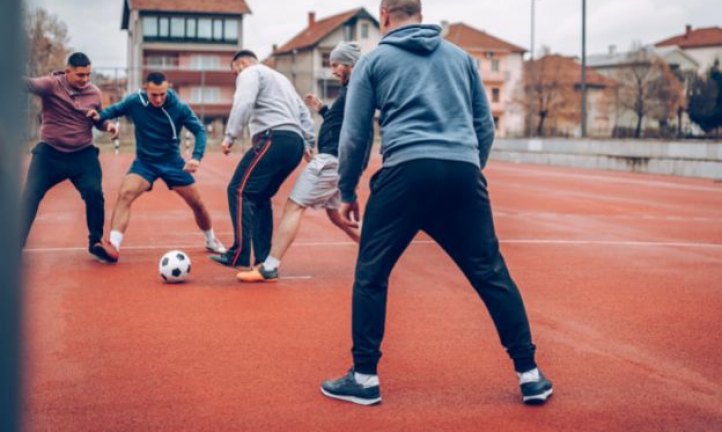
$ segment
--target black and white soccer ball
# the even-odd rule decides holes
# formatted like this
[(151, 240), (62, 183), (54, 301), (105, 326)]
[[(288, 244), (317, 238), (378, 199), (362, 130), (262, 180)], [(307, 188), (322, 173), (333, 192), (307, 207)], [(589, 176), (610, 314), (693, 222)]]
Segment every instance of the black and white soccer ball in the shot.
[(189, 257), (184, 252), (177, 250), (173, 250), (166, 253), (161, 259), (159, 265), (159, 270), (161, 278), (167, 283), (180, 283), (186, 280), (191, 270), (191, 262)]

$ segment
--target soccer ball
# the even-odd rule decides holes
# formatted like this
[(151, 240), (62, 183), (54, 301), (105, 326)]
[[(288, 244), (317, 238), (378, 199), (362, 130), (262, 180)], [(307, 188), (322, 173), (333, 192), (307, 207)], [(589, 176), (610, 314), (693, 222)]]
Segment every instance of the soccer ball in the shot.
[(177, 250), (173, 250), (166, 253), (161, 259), (159, 265), (159, 270), (161, 278), (167, 283), (180, 283), (186, 280), (191, 270), (191, 262), (188, 256), (184, 252)]

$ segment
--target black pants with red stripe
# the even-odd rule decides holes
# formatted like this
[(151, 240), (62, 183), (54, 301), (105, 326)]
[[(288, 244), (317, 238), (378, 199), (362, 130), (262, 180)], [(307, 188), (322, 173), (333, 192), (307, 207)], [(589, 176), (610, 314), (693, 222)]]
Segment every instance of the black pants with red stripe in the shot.
[[(375, 374), (381, 354), (380, 348), (384, 334), (389, 275), (401, 255), (419, 231), (424, 231), (440, 245), (463, 273), (485, 304), (497, 329), (501, 342), (514, 362), (516, 371), (523, 372), (535, 368), (534, 352), (529, 324), (521, 295), (510, 275), (501, 253), (495, 232), (486, 181), (478, 168), (471, 163), (426, 159), (407, 162), (380, 170), (371, 179), (371, 194), (366, 206), (353, 286), (352, 325), (354, 368), (359, 373)], [(453, 268), (427, 263), (435, 268), (428, 275), (457, 271)]]
[(272, 131), (254, 136), (252, 148), (244, 155), (235, 172), (227, 189), (229, 208), (234, 231), (234, 242), (227, 255), (232, 265), (239, 266), (250, 266), (252, 250), (255, 265), (263, 262), (270, 252), (273, 229), (273, 217), (271, 200), (287, 177), (291, 174), (301, 161), (304, 150), (303, 138), (298, 133), (287, 131)]

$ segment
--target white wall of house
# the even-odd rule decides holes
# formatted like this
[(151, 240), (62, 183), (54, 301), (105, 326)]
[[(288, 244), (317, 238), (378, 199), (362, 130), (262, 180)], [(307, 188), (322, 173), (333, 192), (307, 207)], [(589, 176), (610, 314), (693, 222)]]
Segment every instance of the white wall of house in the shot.
[(524, 114), (522, 106), (514, 101), (516, 95), (522, 85), (523, 73), (523, 55), (520, 53), (511, 53), (506, 58), (506, 72), (508, 73), (505, 85), (505, 115), (506, 119), (504, 132), (506, 136), (523, 136), (524, 132)]
[(700, 65), (700, 72), (703, 73), (709, 69), (714, 64), (715, 60), (718, 60), (722, 66), (722, 46), (717, 46), (715, 47), (693, 48), (683, 48), (683, 51), (691, 57), (695, 59)]

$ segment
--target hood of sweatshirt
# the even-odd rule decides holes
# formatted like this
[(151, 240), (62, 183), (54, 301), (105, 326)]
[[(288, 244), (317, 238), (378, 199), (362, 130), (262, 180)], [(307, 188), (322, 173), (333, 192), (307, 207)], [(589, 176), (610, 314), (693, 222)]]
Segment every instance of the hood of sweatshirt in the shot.
[[(179, 100), (179, 98), (173, 89), (168, 89), (167, 94), (166, 100), (161, 108), (167, 109), (177, 104)], [(138, 90), (138, 94), (143, 105), (147, 107), (152, 106), (149, 101), (147, 92), (143, 90)]]
[(435, 51), (441, 43), (441, 27), (437, 25), (418, 24), (401, 27), (390, 32), (384, 36), (380, 43), (382, 45), (392, 45), (407, 51), (422, 55), (426, 55)]

